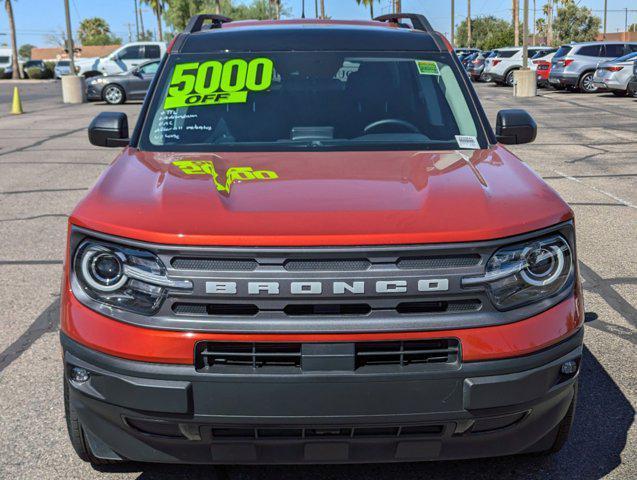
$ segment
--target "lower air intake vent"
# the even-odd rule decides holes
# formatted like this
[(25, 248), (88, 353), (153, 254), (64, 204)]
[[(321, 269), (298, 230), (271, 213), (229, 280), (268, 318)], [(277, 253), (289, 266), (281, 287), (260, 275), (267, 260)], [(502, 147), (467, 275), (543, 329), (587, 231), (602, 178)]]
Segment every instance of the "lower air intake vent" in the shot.
[(433, 368), (432, 364), (459, 364), (460, 350), (458, 339), (432, 339), (430, 340), (388, 341), (352, 343), (258, 343), (236, 342), (200, 342), (196, 344), (195, 363), (197, 370), (210, 373), (244, 374), (267, 373), (299, 373), (317, 371), (344, 370), (359, 371), (364, 374), (376, 371), (388, 371), (405, 372), (424, 368), (428, 369)]
[(444, 339), (440, 340), (428, 340), (360, 343), (356, 343), (356, 367), (359, 368), (375, 366), (390, 365), (405, 367), (416, 364), (441, 363), (453, 363), (458, 359), (459, 349), (459, 341), (454, 339)]
[(248, 343), (230, 342), (226, 343), (218, 342), (201, 342), (197, 344), (196, 363), (197, 369), (207, 369), (211, 371), (222, 370), (230, 370), (234, 368), (239, 372), (247, 367), (252, 370), (267, 368), (301, 368), (301, 343)]

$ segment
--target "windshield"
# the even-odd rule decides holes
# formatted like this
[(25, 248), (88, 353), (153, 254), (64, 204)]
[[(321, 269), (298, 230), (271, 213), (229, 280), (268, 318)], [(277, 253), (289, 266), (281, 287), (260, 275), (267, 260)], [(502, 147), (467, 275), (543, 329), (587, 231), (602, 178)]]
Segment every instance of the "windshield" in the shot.
[(156, 151), (203, 151), (329, 149), (387, 149), (391, 150), (485, 148), (487, 143), (465, 86), (461, 84), (448, 55), (438, 53), (418, 56), (339, 52), (277, 52), (273, 53), (220, 55), (210, 54), (184, 54), (171, 56), (160, 78), (140, 140), (141, 149)]
[(570, 46), (561, 46), (557, 51), (554, 57), (555, 58), (560, 58), (566, 56), (572, 49), (572, 47)]

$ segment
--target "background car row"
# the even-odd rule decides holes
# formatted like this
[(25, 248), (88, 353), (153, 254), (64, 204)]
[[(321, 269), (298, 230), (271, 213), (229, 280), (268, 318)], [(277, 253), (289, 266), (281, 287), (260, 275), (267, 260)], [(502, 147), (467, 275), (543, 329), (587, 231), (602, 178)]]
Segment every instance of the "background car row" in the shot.
[[(539, 46), (529, 47), (529, 68), (536, 72), (536, 77), (539, 87), (548, 87), (575, 92), (592, 93), (602, 90), (609, 91), (618, 96), (637, 95), (637, 90), (630, 86), (634, 79), (637, 57), (637, 42), (588, 42), (563, 45), (558, 48)], [(475, 81), (487, 81), (502, 85), (513, 86), (514, 79), (513, 72), (523, 67), (522, 47), (508, 47), (486, 52), (461, 50), (457, 53), (469, 76)]]

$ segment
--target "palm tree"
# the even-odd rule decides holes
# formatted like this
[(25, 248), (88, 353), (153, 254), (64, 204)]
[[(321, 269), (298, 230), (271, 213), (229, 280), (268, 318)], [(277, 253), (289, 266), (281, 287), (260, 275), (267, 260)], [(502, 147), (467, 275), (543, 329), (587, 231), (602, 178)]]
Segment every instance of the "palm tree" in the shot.
[(16, 35), (14, 18), (11, 0), (5, 0), (5, 8), (8, 16), (11, 40), (12, 56), (12, 79), (19, 79), (21, 78), (18, 60), (18, 55)]
[(360, 5), (362, 4), (366, 6), (369, 6), (370, 10), (370, 15), (373, 20), (374, 16), (374, 2), (377, 0), (356, 0), (357, 4)]
[(214, 1), (215, 7), (215, 14), (220, 15), (221, 13), (222, 8), (221, 7), (221, 0), (216, 0)]
[(321, 18), (324, 19), (325, 19), (325, 5), (324, 0), (320, 0)]
[(149, 5), (155, 14), (157, 21), (158, 33), (159, 41), (163, 41), (162, 16), (165, 7), (164, 4), (164, 0), (141, 0), (145, 3)]
[(270, 6), (271, 8), (274, 7), (274, 19), (279, 20), (280, 16), (281, 0), (269, 0)]

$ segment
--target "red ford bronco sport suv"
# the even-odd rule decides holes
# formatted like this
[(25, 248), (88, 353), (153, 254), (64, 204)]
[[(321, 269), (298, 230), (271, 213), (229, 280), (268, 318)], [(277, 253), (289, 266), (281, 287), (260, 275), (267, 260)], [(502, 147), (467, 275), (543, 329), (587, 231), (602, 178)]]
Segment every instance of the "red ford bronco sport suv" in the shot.
[(582, 348), (583, 304), (576, 262), (573, 211), (527, 166), (501, 145), (534, 141), (537, 126), (524, 110), (500, 111), (495, 135), (449, 43), (419, 14), (381, 16), (372, 22), (295, 20), (234, 22), (217, 15), (195, 16), (164, 57), (131, 136), (124, 113), (102, 113), (90, 124), (89, 139), (96, 146), (125, 147), (70, 216), (61, 309), (65, 401), (69, 435), (80, 458), (95, 463), (126, 461), (197, 463), (321, 463), (432, 460), (557, 451), (565, 441), (573, 418)]

